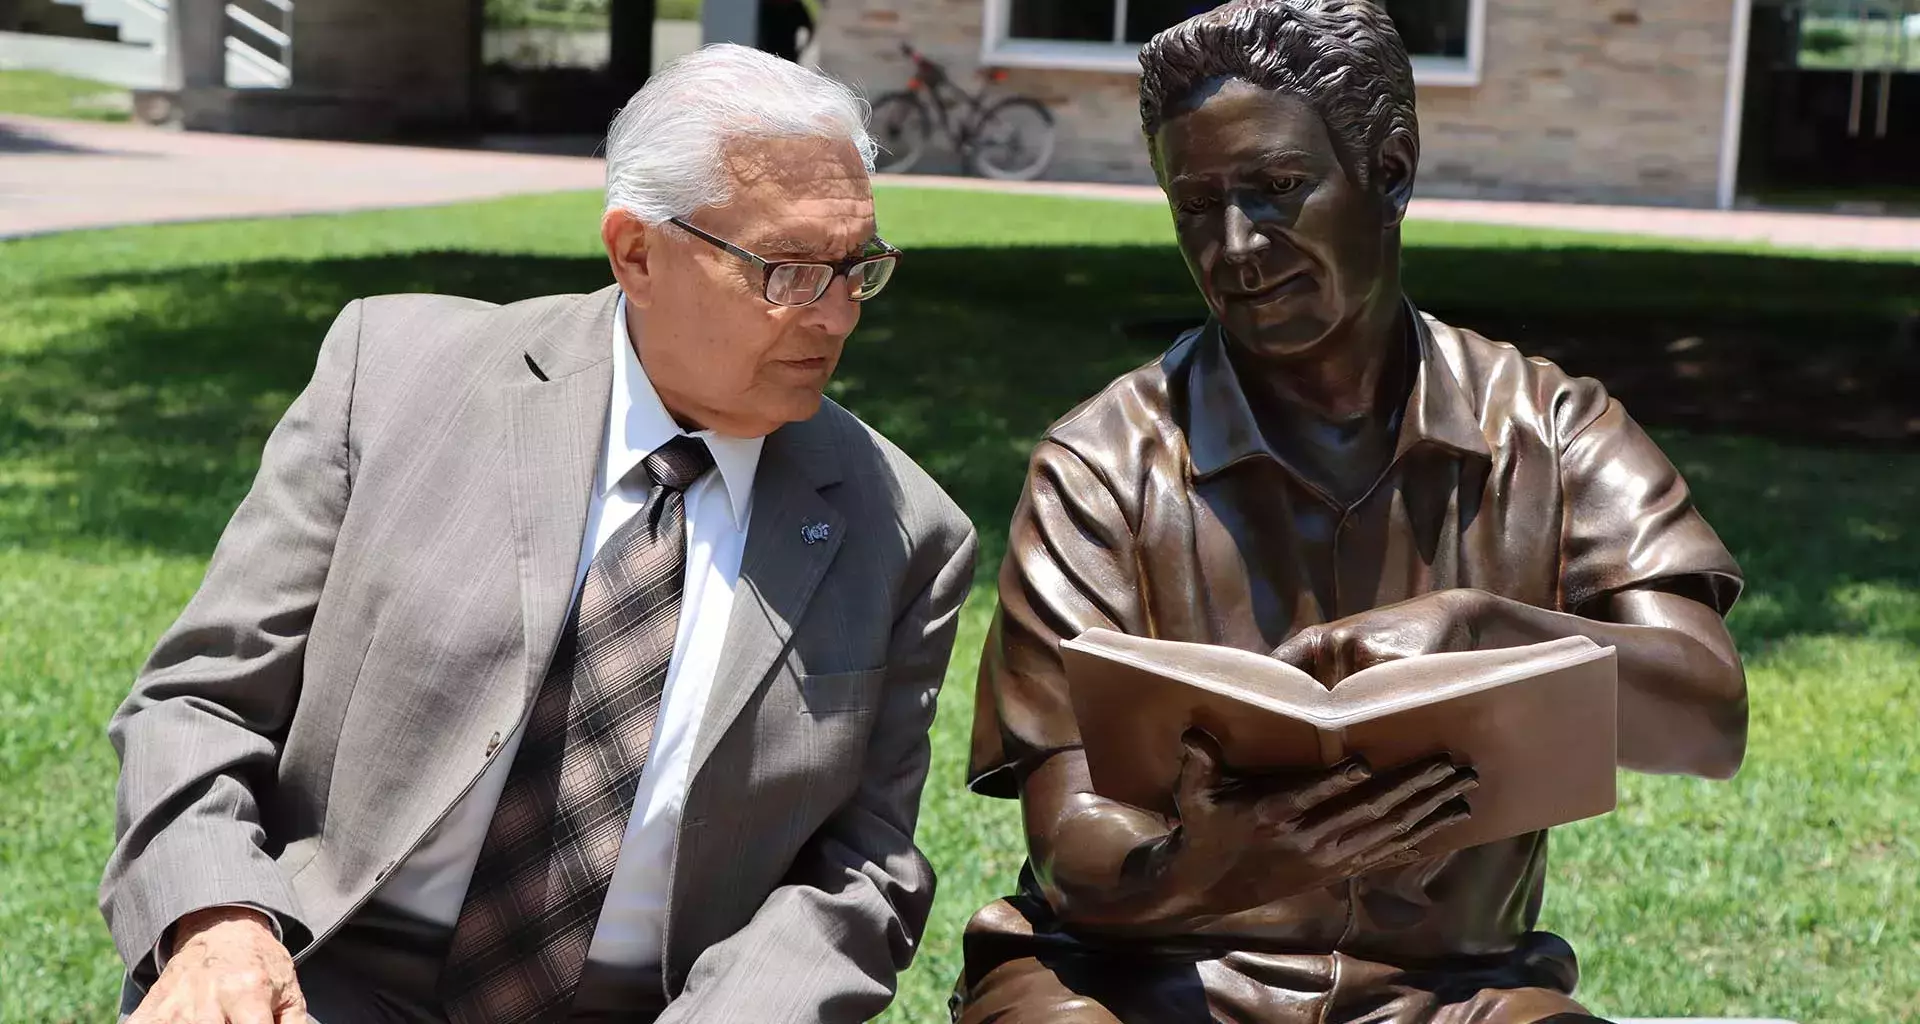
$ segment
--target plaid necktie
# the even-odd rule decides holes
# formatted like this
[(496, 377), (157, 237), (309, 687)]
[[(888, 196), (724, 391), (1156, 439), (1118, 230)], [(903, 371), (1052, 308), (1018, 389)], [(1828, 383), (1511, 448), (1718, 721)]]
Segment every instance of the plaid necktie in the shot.
[(714, 463), (704, 441), (681, 435), (642, 460), (652, 485), (644, 507), (610, 537), (593, 559), (527, 723), (455, 927), (439, 986), (451, 1024), (519, 1024), (563, 1017), (577, 988), (618, 857), (651, 741), (675, 641), (683, 589), (685, 536), (684, 491)]

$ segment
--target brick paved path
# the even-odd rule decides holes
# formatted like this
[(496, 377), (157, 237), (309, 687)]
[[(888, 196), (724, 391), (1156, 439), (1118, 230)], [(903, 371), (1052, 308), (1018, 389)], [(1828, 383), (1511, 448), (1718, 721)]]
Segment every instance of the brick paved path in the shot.
[(128, 125), (94, 124), (0, 115), (0, 237), (121, 224), (263, 216), (445, 203), (527, 193), (602, 188), (600, 160), (527, 154), (325, 142), (166, 131)]

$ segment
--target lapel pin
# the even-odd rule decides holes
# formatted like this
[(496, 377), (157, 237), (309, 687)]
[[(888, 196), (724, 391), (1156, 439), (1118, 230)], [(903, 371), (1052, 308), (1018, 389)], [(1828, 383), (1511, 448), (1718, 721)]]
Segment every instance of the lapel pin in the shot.
[(818, 544), (829, 539), (831, 531), (830, 524), (823, 522), (805, 522), (801, 528), (801, 535), (804, 542), (809, 545)]

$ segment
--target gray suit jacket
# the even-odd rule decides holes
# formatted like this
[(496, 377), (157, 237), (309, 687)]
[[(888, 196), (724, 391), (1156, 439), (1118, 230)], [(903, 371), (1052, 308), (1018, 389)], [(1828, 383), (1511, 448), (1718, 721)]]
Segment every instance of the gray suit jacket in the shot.
[[(121, 758), (116, 847), (105, 873), (100, 902), (120, 953), (138, 975), (170, 923), (196, 908), (252, 902), (275, 913), (296, 956), (317, 947), (358, 908), (466, 791), (526, 712), (564, 625), (608, 409), (615, 288), (591, 295), (542, 298), (503, 307), (441, 296), (383, 296), (350, 304), (325, 338), (312, 379), (268, 440), (257, 479), (223, 535), (199, 592), (158, 645), (108, 731)], [(914, 952), (932, 900), (934, 876), (912, 839), (929, 757), (928, 732), (974, 561), (974, 532), (964, 515), (908, 457), (830, 401), (813, 418), (770, 434), (757, 472), (753, 515), (726, 647), (698, 738), (671, 881), (662, 980), (671, 1002), (662, 1020), (853, 1021), (879, 1013)], [(801, 527), (828, 523), (826, 539), (806, 544)]]

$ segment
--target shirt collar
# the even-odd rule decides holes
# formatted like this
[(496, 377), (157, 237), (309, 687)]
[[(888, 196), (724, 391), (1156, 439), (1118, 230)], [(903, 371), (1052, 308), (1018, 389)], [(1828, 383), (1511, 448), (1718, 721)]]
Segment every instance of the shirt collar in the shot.
[[(1196, 348), (1189, 372), (1187, 426), (1190, 461), (1195, 479), (1212, 475), (1241, 460), (1261, 454), (1283, 465), (1287, 465), (1266, 443), (1225, 349), (1225, 337), (1217, 322), (1211, 322), (1192, 340)], [(1402, 415), (1395, 460), (1417, 445), (1432, 444), (1490, 462), (1492, 455), (1468, 397), (1438, 347), (1426, 318), (1409, 301), (1405, 307), (1414, 327), (1418, 349), (1418, 373)]]
[[(641, 464), (646, 456), (675, 437), (686, 434), (666, 410), (639, 359), (628, 333), (628, 305), (623, 295), (616, 305), (611, 342), (614, 348), (614, 377), (600, 493), (604, 498)], [(702, 429), (689, 434), (705, 441), (718, 469), (736, 529), (745, 530), (751, 505), (751, 492), (765, 438), (738, 438)]]

